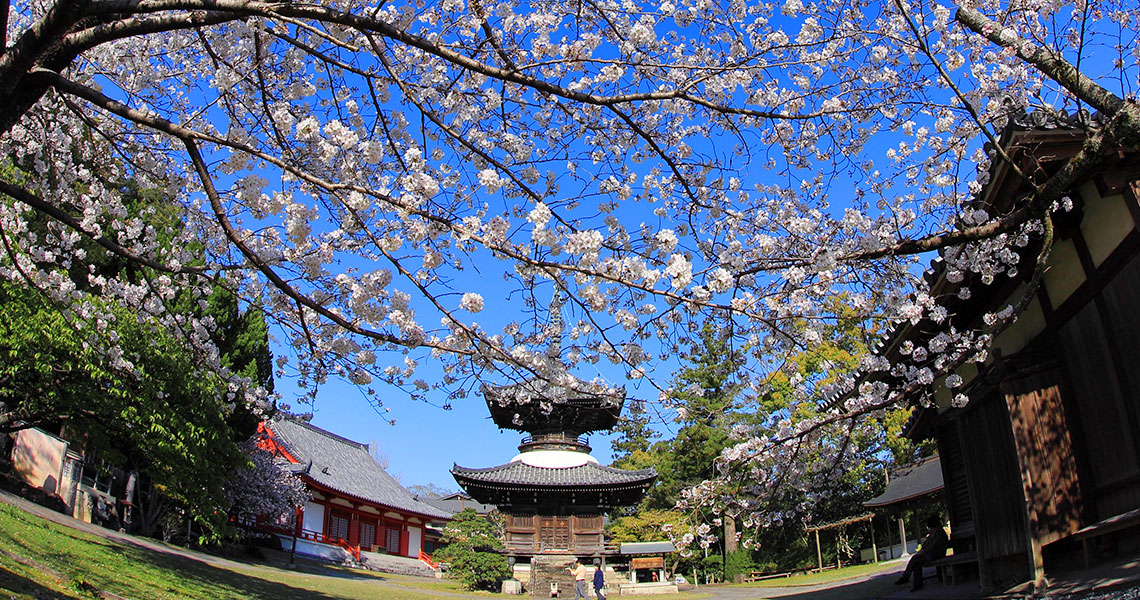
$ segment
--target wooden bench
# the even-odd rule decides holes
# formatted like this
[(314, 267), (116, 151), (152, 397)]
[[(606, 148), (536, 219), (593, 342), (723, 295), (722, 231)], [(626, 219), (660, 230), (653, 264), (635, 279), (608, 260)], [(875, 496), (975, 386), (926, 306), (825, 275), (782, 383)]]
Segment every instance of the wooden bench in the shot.
[(793, 572), (776, 572), (776, 573), (756, 571), (751, 571), (748, 576), (744, 577), (741, 581), (746, 582), (755, 582), (778, 578), (786, 578), (791, 576)]
[(1082, 547), (1085, 569), (1090, 569), (1090, 545), (1092, 540), (1100, 536), (1134, 526), (1140, 525), (1140, 509), (1136, 509), (1105, 519), (1085, 527), (1074, 533), (1070, 538), (1082, 542)]
[(978, 559), (976, 551), (969, 551), (965, 552), (951, 554), (927, 563), (924, 567), (936, 567), (939, 579), (951, 585), (956, 585), (956, 571), (955, 566), (967, 564), (976, 564)]

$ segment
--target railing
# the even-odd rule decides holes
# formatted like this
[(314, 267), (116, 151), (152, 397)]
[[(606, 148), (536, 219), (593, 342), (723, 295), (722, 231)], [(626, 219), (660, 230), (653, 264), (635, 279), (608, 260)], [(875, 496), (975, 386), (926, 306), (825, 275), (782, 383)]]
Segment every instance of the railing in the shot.
[(536, 542), (531, 540), (523, 541), (509, 541), (505, 544), (507, 552), (534, 553), (576, 553), (591, 554), (595, 553), (610, 554), (617, 554), (620, 548), (619, 544), (610, 542), (601, 544), (595, 543), (580, 543), (556, 544), (549, 542)]
[(439, 563), (435, 562), (432, 558), (432, 556), (421, 549), (419, 552), (418, 559), (426, 564), (436, 571), (440, 569)]
[(297, 538), (320, 543), (340, 547), (350, 554), (357, 562), (361, 562), (361, 551), (359, 546), (350, 544), (347, 539), (339, 537), (335, 538), (326, 535), (322, 532), (306, 529), (302, 529), (298, 532), (291, 529), (270, 525), (262, 525), (263, 529), (284, 535), (292, 536), (296, 535)]
[(558, 433), (551, 434), (540, 434), (532, 436), (525, 436), (522, 440), (521, 444), (542, 443), (562, 443), (582, 445), (589, 445), (589, 440), (588, 436), (574, 436)]
[(589, 444), (589, 438), (585, 436), (575, 437), (563, 434), (541, 434), (533, 436), (525, 436), (518, 447), (521, 452), (539, 448), (565, 450), (588, 453), (592, 450)]

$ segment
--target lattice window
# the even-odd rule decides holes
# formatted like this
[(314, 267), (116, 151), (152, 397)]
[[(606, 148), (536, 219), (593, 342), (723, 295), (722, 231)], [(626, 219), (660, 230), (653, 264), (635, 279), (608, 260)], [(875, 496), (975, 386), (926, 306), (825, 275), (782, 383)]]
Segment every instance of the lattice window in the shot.
[(330, 514), (327, 534), (330, 539), (334, 540), (341, 539), (348, 540), (349, 536), (349, 530), (350, 520), (348, 516), (341, 513), (334, 512)]
[(400, 530), (395, 528), (386, 528), (386, 548), (389, 553), (399, 553), (400, 545)]
[(371, 550), (376, 542), (376, 524), (373, 522), (368, 522), (362, 521), (360, 524), (360, 547), (363, 549)]

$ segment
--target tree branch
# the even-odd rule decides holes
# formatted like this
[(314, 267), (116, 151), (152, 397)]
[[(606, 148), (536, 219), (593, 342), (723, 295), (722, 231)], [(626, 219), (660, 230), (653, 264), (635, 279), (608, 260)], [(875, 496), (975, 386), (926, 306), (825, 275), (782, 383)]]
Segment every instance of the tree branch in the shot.
[(100, 234), (85, 229), (79, 221), (64, 211), (22, 188), (0, 179), (0, 192), (55, 220), (80, 233), (112, 253), (132, 262), (160, 272), (175, 274), (204, 274), (213, 269), (202, 266), (173, 267), (136, 254), (124, 248), (116, 242)]
[(957, 13), (956, 20), (972, 31), (1000, 47), (1013, 49), (1019, 58), (1034, 66), (1044, 74), (1062, 85), (1079, 100), (1086, 102), (1097, 110), (1108, 115), (1114, 115), (1125, 107), (1125, 101), (1116, 96), (1079, 71), (1072, 65), (1047, 49), (1032, 42), (1014, 37), (1003, 36), (1003, 27), (973, 8), (963, 7)]

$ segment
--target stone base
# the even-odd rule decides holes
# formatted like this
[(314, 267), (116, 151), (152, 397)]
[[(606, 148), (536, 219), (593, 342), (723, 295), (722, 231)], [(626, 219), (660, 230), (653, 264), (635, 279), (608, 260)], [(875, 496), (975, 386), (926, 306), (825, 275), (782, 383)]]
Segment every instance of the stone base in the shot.
[(510, 579), (502, 581), (502, 586), (501, 591), (503, 594), (516, 595), (520, 595), (523, 593), (522, 582), (514, 579)]
[(532, 557), (530, 568), (530, 579), (526, 587), (531, 598), (573, 598), (575, 584), (569, 570), (574, 561), (574, 556), (556, 555), (540, 555)]
[(620, 587), (620, 596), (645, 595), (675, 594), (679, 593), (678, 587), (675, 583), (665, 582), (648, 582), (644, 583), (623, 583)]

